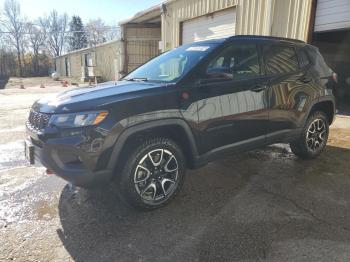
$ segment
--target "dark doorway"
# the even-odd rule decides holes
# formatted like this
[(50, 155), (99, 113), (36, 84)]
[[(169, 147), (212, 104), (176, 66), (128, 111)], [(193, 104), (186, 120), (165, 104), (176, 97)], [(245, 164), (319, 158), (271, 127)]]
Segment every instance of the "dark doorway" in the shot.
[(66, 57), (65, 60), (65, 66), (66, 76), (69, 77), (70, 75), (70, 62), (68, 57)]
[(341, 30), (325, 32), (320, 32), (314, 33), (313, 38), (312, 44), (319, 48), (327, 63), (338, 75), (338, 79), (337, 98), (342, 102), (346, 102), (346, 104), (350, 105), (350, 28), (345, 30)]

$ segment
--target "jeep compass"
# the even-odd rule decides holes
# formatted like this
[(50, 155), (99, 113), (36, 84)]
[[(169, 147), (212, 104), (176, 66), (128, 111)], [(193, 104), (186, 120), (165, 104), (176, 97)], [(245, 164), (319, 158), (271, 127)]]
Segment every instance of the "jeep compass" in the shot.
[(282, 38), (255, 36), (234, 36), (226, 39), (212, 40), (184, 45), (162, 54), (146, 63), (127, 75), (120, 81), (69, 90), (48, 98), (42, 98), (33, 104), (26, 126), (28, 138), (25, 142), (25, 154), (31, 163), (40, 163), (53, 173), (78, 186), (84, 187), (113, 183), (124, 200), (138, 209), (149, 210), (163, 206), (175, 197), (184, 181), (186, 169), (199, 167), (225, 155), (254, 149), (275, 143), (289, 143), (292, 151), (301, 158), (316, 158), (326, 146), (330, 124), (334, 121), (335, 104), (332, 92), (337, 76), (325, 63), (317, 48), (300, 41)]

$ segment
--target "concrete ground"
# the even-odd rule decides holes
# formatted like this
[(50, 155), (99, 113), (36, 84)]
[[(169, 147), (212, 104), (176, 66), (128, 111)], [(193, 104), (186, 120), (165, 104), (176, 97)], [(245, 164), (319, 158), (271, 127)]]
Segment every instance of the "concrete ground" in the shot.
[(89, 192), (72, 186), (57, 177), (44, 175), (44, 169), (28, 166), (23, 155), (24, 122), (28, 114), (28, 109), (34, 100), (45, 94), (65, 89), (61, 87), (50, 86), (44, 89), (34, 87), (23, 90), (16, 88), (0, 90), (0, 261), (215, 261), (350, 261), (350, 117), (340, 114), (331, 129), (329, 144), (324, 152), (317, 160), (303, 161), (291, 154), (289, 147), (284, 145), (276, 145), (260, 150), (220, 160), (198, 170), (189, 172), (182, 190), (178, 197), (169, 205), (153, 212), (141, 213), (128, 209), (120, 202), (111, 188), (101, 192)]

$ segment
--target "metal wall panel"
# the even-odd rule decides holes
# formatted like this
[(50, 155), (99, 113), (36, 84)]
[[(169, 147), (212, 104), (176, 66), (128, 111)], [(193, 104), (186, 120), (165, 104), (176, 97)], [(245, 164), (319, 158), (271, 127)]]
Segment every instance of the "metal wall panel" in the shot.
[(274, 36), (284, 37), (297, 39), (307, 41), (309, 30), (310, 17), (311, 13), (312, 4), (312, 0), (274, 0), (273, 9), (273, 17), (271, 25), (271, 35)]
[(318, 0), (317, 4), (316, 13), (315, 26), (314, 30), (317, 32), (335, 30), (341, 29), (350, 28), (350, 0)]
[(221, 38), (235, 35), (236, 13), (235, 8), (230, 8), (223, 11), (216, 12), (211, 16), (203, 16), (189, 20), (183, 22), (182, 27), (182, 42), (183, 44), (206, 40), (210, 39)]
[(133, 70), (147, 61), (156, 56), (160, 53), (159, 47), (159, 43), (161, 40), (161, 30), (160, 26), (155, 25), (141, 24), (124, 24), (124, 35), (127, 55), (126, 60), (127, 65), (124, 65), (124, 70), (126, 70), (126, 73)]
[(163, 50), (169, 50), (179, 45), (181, 41), (181, 23), (184, 21), (231, 7), (236, 7), (236, 34), (261, 35), (267, 35), (294, 38), (306, 41), (308, 33), (312, 0), (173, 0), (167, 2), (167, 12), (162, 15), (162, 46)]

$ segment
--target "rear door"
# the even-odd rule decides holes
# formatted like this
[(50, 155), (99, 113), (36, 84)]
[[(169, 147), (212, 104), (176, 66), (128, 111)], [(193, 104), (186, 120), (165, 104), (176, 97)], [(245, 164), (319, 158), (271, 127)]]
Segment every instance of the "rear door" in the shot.
[(200, 151), (203, 153), (219, 148), (229, 148), (251, 146), (255, 147), (264, 144), (267, 125), (268, 113), (265, 78), (261, 74), (261, 63), (259, 57), (259, 53), (256, 45), (248, 43), (233, 43), (225, 48), (201, 69), (199, 75), (201, 82), (197, 89), (197, 102), (200, 136)]
[(318, 97), (318, 89), (314, 82), (313, 78), (308, 71), (309, 67), (308, 63), (300, 65), (297, 54), (297, 50), (294, 46), (286, 44), (271, 44), (263, 46), (263, 50), (265, 65), (265, 71), (269, 81), (268, 98), (269, 104), (268, 116), (269, 120), (267, 138), (269, 143), (281, 140), (298, 133), (298, 128), (302, 127), (304, 118), (311, 102)]

